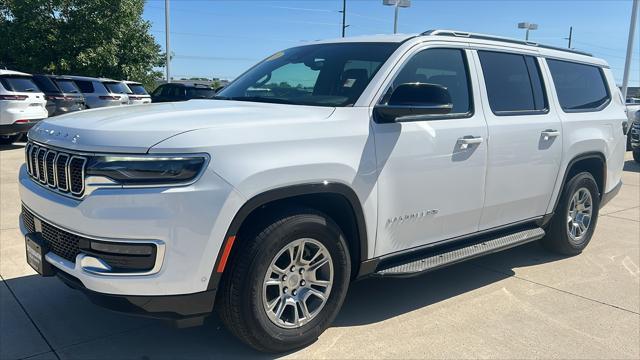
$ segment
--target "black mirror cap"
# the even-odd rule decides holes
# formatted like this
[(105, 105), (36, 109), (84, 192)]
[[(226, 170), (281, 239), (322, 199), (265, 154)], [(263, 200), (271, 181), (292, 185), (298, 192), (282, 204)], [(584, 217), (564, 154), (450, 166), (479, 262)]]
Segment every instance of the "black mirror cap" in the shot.
[(375, 105), (373, 113), (375, 122), (384, 123), (421, 120), (419, 117), (433, 115), (445, 115), (450, 113), (453, 108), (451, 97), (446, 87), (437, 84), (421, 83), (404, 83), (396, 87), (389, 96), (386, 104)]
[(451, 104), (452, 102), (451, 97), (446, 87), (437, 84), (423, 83), (405, 83), (397, 86), (393, 91), (386, 105), (406, 105), (419, 107), (420, 106), (429, 106)]

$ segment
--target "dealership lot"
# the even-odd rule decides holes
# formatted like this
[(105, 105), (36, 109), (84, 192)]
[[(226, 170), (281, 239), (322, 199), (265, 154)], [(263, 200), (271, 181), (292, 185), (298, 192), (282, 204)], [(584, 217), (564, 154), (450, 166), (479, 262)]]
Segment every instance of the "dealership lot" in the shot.
[[(347, 297), (346, 303), (335, 323), (310, 347), (284, 356), (294, 358), (639, 358), (640, 354), (640, 169), (628, 152), (620, 195), (602, 210), (596, 233), (590, 245), (582, 255), (570, 258), (551, 255), (534, 243), (412, 279), (364, 280), (353, 285)], [(226, 331), (215, 316), (210, 317), (202, 328), (177, 329), (164, 322), (115, 314), (94, 305), (78, 292), (68, 288), (55, 278), (40, 278), (26, 265), (24, 243), (18, 228), (20, 201), (18, 196), (17, 171), (24, 158), (23, 145), (0, 148), (0, 290), (0, 359), (13, 358), (51, 359), (58, 358), (203, 358), (264, 356), (243, 345)]]

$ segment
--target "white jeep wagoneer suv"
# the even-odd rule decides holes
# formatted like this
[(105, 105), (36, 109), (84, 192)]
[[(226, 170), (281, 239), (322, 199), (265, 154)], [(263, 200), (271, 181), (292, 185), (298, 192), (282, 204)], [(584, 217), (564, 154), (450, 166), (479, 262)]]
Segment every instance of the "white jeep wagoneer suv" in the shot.
[(228, 328), (243, 341), (261, 351), (285, 351), (311, 343), (332, 323), (342, 304), (350, 282), (366, 277), (407, 277), (536, 240), (560, 254), (577, 255), (587, 246), (595, 230), (599, 209), (620, 190), (625, 146), (623, 101), (607, 62), (583, 53), (478, 34), (442, 30), (413, 35), (359, 37), (313, 43), (277, 52), (245, 72), (213, 99), (91, 110), (43, 121), (31, 130), (19, 181), (23, 206), (20, 226), (26, 238), (28, 262), (44, 276), (56, 275), (103, 306), (196, 324), (215, 308)]

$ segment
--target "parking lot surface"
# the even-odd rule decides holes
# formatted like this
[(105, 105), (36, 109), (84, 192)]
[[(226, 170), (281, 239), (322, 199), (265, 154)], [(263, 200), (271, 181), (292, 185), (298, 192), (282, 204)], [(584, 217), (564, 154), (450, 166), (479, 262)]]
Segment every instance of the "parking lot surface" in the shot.
[[(602, 210), (594, 238), (584, 253), (570, 258), (551, 255), (534, 243), (410, 279), (369, 279), (352, 285), (343, 308), (334, 324), (312, 346), (281, 356), (293, 358), (608, 358), (640, 359), (640, 169), (628, 152), (623, 179), (624, 185), (618, 196)], [(19, 204), (17, 171), (24, 158), (23, 146), (19, 144), (0, 149), (0, 359), (24, 358), (35, 359), (121, 359), (273, 357), (257, 353), (241, 343), (226, 331), (215, 315), (209, 317), (202, 327), (178, 329), (165, 322), (116, 314), (95, 306), (80, 293), (67, 287), (59, 279), (38, 277), (26, 263), (24, 241), (18, 228)]]

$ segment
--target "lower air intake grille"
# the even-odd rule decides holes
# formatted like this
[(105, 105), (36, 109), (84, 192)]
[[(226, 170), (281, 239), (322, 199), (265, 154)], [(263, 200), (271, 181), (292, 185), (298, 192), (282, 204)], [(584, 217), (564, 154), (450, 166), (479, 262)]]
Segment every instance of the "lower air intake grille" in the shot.
[[(42, 230), (41, 236), (51, 252), (73, 263), (79, 253), (79, 243), (84, 240), (88, 241), (89, 240), (80, 236), (67, 232), (41, 220)], [(36, 232), (34, 219), (35, 217), (24, 205), (22, 208), (22, 216), (23, 222), (28, 232)]]

